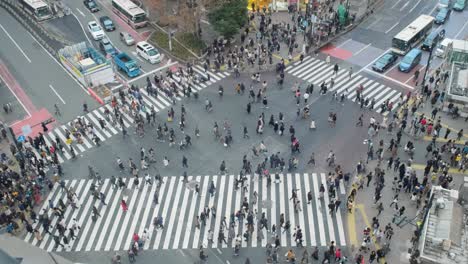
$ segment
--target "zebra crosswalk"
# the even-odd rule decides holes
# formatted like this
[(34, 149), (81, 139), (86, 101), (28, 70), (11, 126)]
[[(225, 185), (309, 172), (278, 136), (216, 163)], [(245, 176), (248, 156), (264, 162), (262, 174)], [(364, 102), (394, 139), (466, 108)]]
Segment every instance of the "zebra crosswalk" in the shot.
[[(346, 239), (340, 209), (330, 215), (328, 207), (329, 199), (325, 173), (289, 173), (280, 175), (280, 182), (273, 181), (269, 186), (267, 179), (248, 175), (246, 188), (235, 189), (235, 175), (189, 176), (186, 184), (181, 177), (164, 177), (159, 188), (155, 182), (151, 184), (141, 181), (136, 187), (135, 178), (124, 179), (126, 187), (120, 189), (113, 186), (108, 178), (95, 188), (105, 194), (104, 202), (96, 198), (89, 189), (94, 180), (84, 179), (65, 180), (66, 189), (74, 189), (78, 197), (78, 209), (73, 209), (68, 203), (61, 222), (68, 229), (76, 223), (80, 227), (75, 234), (77, 238), (69, 241), (68, 245), (57, 245), (53, 237), (60, 235), (55, 225), (59, 220), (48, 207), (50, 199), (56, 206), (60, 199), (67, 201), (66, 192), (56, 183), (43, 205), (40, 212), (47, 212), (52, 220), (49, 230), (51, 234), (44, 232), (43, 226), (38, 223), (32, 225), (43, 235), (41, 242), (31, 233), (26, 234), (24, 241), (48, 251), (109, 251), (126, 250), (131, 247), (133, 233), (142, 236), (145, 230), (148, 235), (143, 247), (147, 249), (195, 249), (202, 245), (209, 248), (229, 248), (234, 246), (235, 241), (228, 240), (226, 244), (218, 241), (218, 232), (223, 224), (223, 217), (228, 224), (237, 212), (246, 206), (255, 214), (255, 223), (259, 221), (263, 212), (268, 220), (268, 230), (254, 228), (251, 239), (242, 241), (242, 247), (266, 247), (267, 241), (271, 242), (274, 235), (278, 235), (282, 246), (297, 246), (294, 237), (294, 229), (297, 225), (303, 230), (303, 246), (328, 246), (332, 240), (339, 246), (346, 246)], [(197, 217), (207, 207), (215, 211), (198, 229), (194, 224)], [(245, 234), (247, 219), (237, 218), (234, 230), (236, 234)], [(290, 221), (291, 229), (285, 232), (280, 226), (280, 217), (284, 213), (285, 222)], [(162, 216), (164, 228), (158, 228), (153, 225), (153, 219)], [(340, 184), (336, 191), (337, 195), (345, 195), (344, 185)], [(297, 190), (297, 196), (300, 203), (295, 206), (292, 198), (294, 190)], [(319, 195), (320, 184), (325, 185), (325, 194), (322, 200)], [(129, 211), (123, 211), (120, 205), (123, 198), (126, 202)], [(93, 220), (93, 207), (97, 208), (100, 216)], [(214, 240), (209, 242), (209, 229), (214, 231)], [(211, 195), (209, 191), (212, 182), (217, 190)], [(278, 227), (275, 234), (270, 231), (273, 224)], [(313, 195), (309, 205), (307, 201), (309, 191)], [(157, 205), (154, 200), (155, 194), (159, 197)], [(264, 239), (258, 240), (258, 235), (263, 235)], [(224, 227), (225, 237), (228, 231)], [(64, 235), (69, 236), (69, 229)]]
[[(123, 130), (117, 123), (108, 122), (105, 117), (105, 111), (108, 110), (112, 113), (112, 108), (110, 104), (107, 104), (81, 116), (87, 124), (92, 124), (94, 128), (93, 132), (102, 142), (118, 134)], [(44, 134), (44, 140), (47, 146), (51, 146), (53, 142), (60, 142), (64, 148), (62, 152), (58, 152), (58, 161), (62, 163), (72, 158), (71, 148), (67, 141), (66, 137), (67, 131), (73, 132), (72, 122), (59, 126), (51, 130)], [(192, 67), (196, 74), (207, 79), (205, 82), (191, 83), (192, 90), (197, 92), (229, 76), (230, 72), (217, 72), (205, 71), (201, 65), (196, 65)], [(172, 105), (171, 100), (163, 93), (158, 93), (157, 97), (148, 94), (145, 89), (140, 89), (140, 93), (142, 97), (141, 101), (145, 108), (149, 110), (154, 108), (157, 113)], [(73, 142), (73, 151), (77, 155), (88, 150), (96, 145), (90, 135), (86, 134), (82, 136), (82, 143), (77, 143), (76, 138), (71, 135)], [(183, 98), (183, 88), (183, 79), (174, 74), (172, 78), (168, 78), (170, 82), (174, 83), (178, 90), (178, 94), (175, 99), (179, 101)], [(134, 119), (128, 114), (123, 111), (123, 123), (126, 128), (130, 127), (134, 123)], [(100, 119), (106, 123), (103, 129), (100, 123)], [(37, 150), (33, 148), (36, 156), (40, 156)], [(128, 99), (126, 103), (131, 103)], [(206, 78), (208, 74), (210, 77)]]
[[(402, 101), (404, 95), (399, 91), (359, 74), (353, 74), (351, 78), (349, 76), (349, 69), (340, 69), (336, 75), (334, 72), (334, 65), (313, 57), (311, 55), (304, 58), (303, 62), (298, 61), (288, 66), (285, 70), (286, 72), (315, 85), (319, 85), (324, 82), (329, 83), (332, 77), (334, 80), (334, 85), (328, 89), (333, 92), (336, 91), (338, 95), (344, 93), (347, 98), (353, 101), (356, 101), (356, 90), (361, 84), (365, 88), (362, 94), (363, 98), (367, 98), (371, 101), (373, 98), (375, 101), (374, 110), (379, 113), (383, 112), (381, 106), (387, 101), (393, 104), (392, 110), (396, 109)], [(387, 112), (381, 114), (387, 115)]]

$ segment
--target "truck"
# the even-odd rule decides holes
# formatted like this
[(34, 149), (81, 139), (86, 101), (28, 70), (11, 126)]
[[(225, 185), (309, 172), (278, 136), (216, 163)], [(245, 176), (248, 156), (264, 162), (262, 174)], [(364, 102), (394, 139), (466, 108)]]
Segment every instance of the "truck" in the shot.
[(114, 56), (114, 61), (116, 65), (118, 70), (124, 71), (127, 75), (128, 77), (133, 78), (139, 75), (140, 75), (140, 68), (135, 61), (130, 56), (123, 52)]

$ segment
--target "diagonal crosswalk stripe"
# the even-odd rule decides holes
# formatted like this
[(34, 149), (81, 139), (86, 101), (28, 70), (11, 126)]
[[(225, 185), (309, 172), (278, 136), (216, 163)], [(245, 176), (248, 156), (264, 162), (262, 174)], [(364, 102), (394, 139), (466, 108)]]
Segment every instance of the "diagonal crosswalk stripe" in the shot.
[(315, 85), (319, 85), (324, 82), (329, 84), (332, 77), (334, 80), (334, 87), (329, 87), (329, 91), (336, 91), (339, 96), (345, 91), (347, 91), (346, 96), (349, 100), (356, 101), (356, 90), (359, 84), (363, 84), (365, 88), (363, 94), (364, 98), (370, 101), (374, 99), (376, 104), (373, 110), (379, 113), (382, 111), (381, 107), (377, 107), (377, 101), (379, 106), (388, 100), (389, 102), (393, 103), (392, 111), (396, 109), (400, 106), (400, 101), (401, 93), (394, 89), (381, 84), (377, 81), (369, 79), (358, 73), (349, 77), (349, 71), (346, 69), (340, 69), (336, 75), (333, 71), (334, 65), (325, 63), (325, 62), (315, 58), (310, 57), (306, 57), (303, 62), (298, 61), (286, 67), (286, 72)]
[[(122, 131), (120, 124), (114, 124), (107, 121), (104, 114), (105, 108), (114, 114), (114, 110), (110, 104), (107, 104), (90, 112), (83, 116), (86, 123), (93, 125), (93, 133), (82, 135), (83, 144), (78, 144), (72, 133), (69, 137), (73, 140), (72, 144), (76, 154), (83, 152), (96, 146), (91, 135), (94, 133), (102, 142), (118, 134)], [(210, 80), (203, 83), (195, 83), (187, 78), (181, 78), (175, 75), (171, 78), (168, 81), (176, 85), (177, 96), (174, 98), (178, 101), (182, 100), (183, 94), (183, 87), (191, 86), (193, 92), (201, 90), (231, 75), (229, 72), (214, 72), (209, 69), (206, 73), (201, 65), (195, 65), (193, 68), (195, 73), (205, 77), (209, 76)], [(150, 94), (143, 87), (139, 91), (141, 98), (141, 102), (147, 112), (154, 108), (156, 112), (160, 112), (166, 108), (172, 105), (171, 99), (163, 92), (159, 90), (157, 96), (149, 95)], [(65, 151), (58, 153), (58, 159), (61, 164), (73, 156), (69, 153), (71, 148), (66, 142), (65, 131), (73, 131), (73, 121), (55, 128), (44, 135), (47, 147), (51, 145), (46, 139), (49, 138), (55, 142), (56, 136), (65, 147)], [(127, 128), (134, 124), (134, 120), (129, 113), (123, 111), (123, 124)], [(99, 123), (99, 119), (103, 119), (105, 124), (103, 129)], [(129, 107), (132, 100), (126, 100), (126, 106)], [(117, 101), (121, 104), (123, 104), (118, 95)], [(38, 156), (37, 150), (33, 149), (36, 153)]]

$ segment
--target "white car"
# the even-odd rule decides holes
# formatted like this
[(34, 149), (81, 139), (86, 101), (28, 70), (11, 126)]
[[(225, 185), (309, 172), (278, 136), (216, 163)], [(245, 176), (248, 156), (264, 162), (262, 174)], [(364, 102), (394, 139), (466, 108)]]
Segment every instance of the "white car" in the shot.
[(94, 40), (101, 40), (105, 35), (104, 31), (103, 30), (99, 24), (95, 21), (90, 21), (88, 24), (88, 29)]

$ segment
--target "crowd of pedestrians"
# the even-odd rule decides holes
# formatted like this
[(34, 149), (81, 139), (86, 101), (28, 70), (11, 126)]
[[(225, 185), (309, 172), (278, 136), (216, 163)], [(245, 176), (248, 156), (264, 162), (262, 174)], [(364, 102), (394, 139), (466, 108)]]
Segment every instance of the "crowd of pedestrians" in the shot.
[[(309, 53), (310, 49), (319, 41), (325, 41), (328, 36), (336, 35), (341, 29), (338, 19), (337, 13), (334, 9), (334, 1), (325, 1), (312, 5), (308, 5), (306, 10), (297, 10), (290, 5), (288, 19), (277, 21), (274, 16), (278, 14), (272, 12), (271, 8), (261, 7), (263, 8), (252, 6), (252, 12), (249, 12), (248, 21), (245, 27), (241, 29), (239, 40), (232, 45), (228, 45), (227, 40), (219, 39), (215, 39), (207, 49), (208, 56), (203, 64), (205, 68), (211, 67), (219, 71), (221, 69), (233, 71), (238, 76), (239, 72), (248, 69), (261, 69), (274, 63), (274, 57), (276, 53), (280, 53), (282, 49), (287, 51), (287, 55), (283, 59), (293, 60), (296, 55), (303, 55)], [(317, 22), (313, 26), (312, 21), (312, 15), (318, 17)]]

